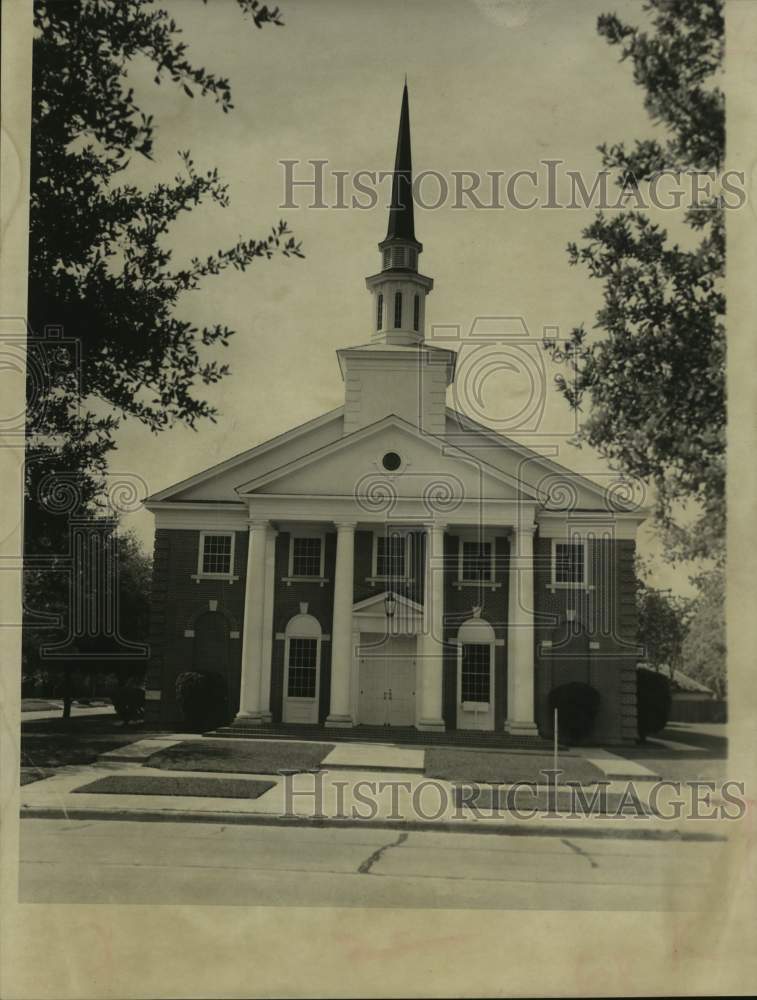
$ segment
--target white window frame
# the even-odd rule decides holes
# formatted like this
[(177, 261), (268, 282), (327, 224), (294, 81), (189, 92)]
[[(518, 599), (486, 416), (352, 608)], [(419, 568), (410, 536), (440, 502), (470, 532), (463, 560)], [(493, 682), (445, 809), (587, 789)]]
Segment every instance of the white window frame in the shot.
[[(495, 686), (495, 651), (499, 642), (493, 628), (489, 622), (483, 619), (468, 620), (461, 625), (454, 640), (457, 647), (457, 703), (464, 711), (492, 711), (492, 721), (496, 695)], [(489, 665), (490, 669), (489, 688), (489, 702), (462, 702), (462, 675), (463, 649), (464, 645), (481, 645), (489, 647)], [(474, 631), (471, 635), (471, 627), (481, 632), (482, 639)]]
[[(481, 532), (474, 530), (465, 530), (456, 532), (458, 540), (457, 568), (456, 577), (453, 581), (453, 586), (457, 588), (468, 587), (476, 587), (494, 590), (500, 587), (501, 583), (496, 581), (496, 538), (494, 534), (487, 531)], [(463, 573), (464, 566), (463, 553), (463, 546), (465, 542), (485, 543), (490, 545), (491, 552), (490, 561), (490, 574), (488, 580), (474, 580), (464, 578)]]
[[(370, 581), (389, 581), (394, 580), (400, 582), (412, 582), (412, 577), (410, 572), (411, 565), (410, 530), (400, 528), (389, 532), (384, 531), (382, 532), (374, 531), (373, 535), (372, 552), (372, 567)], [(387, 537), (387, 534), (403, 535), (404, 539), (404, 575), (401, 577), (379, 575), (377, 571), (378, 559), (378, 539)]]
[[(321, 662), (322, 644), (325, 638), (319, 624), (317, 634), (314, 628), (304, 629), (300, 632), (298, 628), (304, 618), (310, 619), (314, 616), (304, 614), (297, 614), (288, 622), (284, 635), (285, 642), (284, 655), (284, 675), (282, 711), (286, 714), (286, 701), (315, 705), (317, 715), (318, 707), (320, 700)], [(316, 678), (315, 693), (313, 697), (288, 696), (289, 676), (290, 640), (297, 639), (316, 639)]]
[[(230, 581), (238, 580), (238, 576), (234, 576), (235, 556), (236, 531), (208, 529), (199, 531), (199, 539), (197, 569), (197, 574), (193, 577), (198, 581), (202, 579), (218, 579)], [(230, 567), (228, 572), (220, 573), (213, 573), (205, 572), (203, 568), (204, 564), (204, 555), (205, 539), (209, 536), (222, 536), (231, 538), (230, 557)]]
[[(324, 582), (325, 564), (325, 533), (321, 531), (294, 530), (290, 531), (288, 558), (288, 575), (285, 579), (287, 583), (296, 582)], [(320, 563), (318, 575), (294, 575), (294, 544), (295, 538), (300, 539), (316, 538), (320, 540)]]
[[(562, 538), (552, 538), (551, 543), (551, 589), (571, 589), (576, 590), (591, 589), (589, 578), (588, 538), (579, 535)], [(557, 545), (569, 545), (583, 548), (583, 580), (579, 582), (558, 582), (556, 578), (557, 550)]]

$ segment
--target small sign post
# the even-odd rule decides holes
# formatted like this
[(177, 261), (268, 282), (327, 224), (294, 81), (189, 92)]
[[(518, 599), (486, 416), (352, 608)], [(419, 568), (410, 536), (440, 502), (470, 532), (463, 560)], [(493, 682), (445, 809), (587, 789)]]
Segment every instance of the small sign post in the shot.
[(555, 706), (553, 714), (553, 732), (554, 736), (553, 747), (553, 768), (556, 773), (558, 766), (558, 710)]

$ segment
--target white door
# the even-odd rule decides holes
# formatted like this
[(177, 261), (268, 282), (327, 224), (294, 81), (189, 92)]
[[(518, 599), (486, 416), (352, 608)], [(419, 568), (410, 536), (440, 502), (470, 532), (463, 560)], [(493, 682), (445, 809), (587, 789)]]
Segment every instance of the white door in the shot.
[(358, 721), (367, 725), (407, 726), (413, 725), (415, 717), (415, 638), (392, 638), (373, 651), (360, 655)]
[(294, 636), (287, 639), (285, 650), (286, 663), (284, 685), (283, 722), (288, 723), (313, 724), (318, 722), (318, 707), (320, 671), (320, 638)]
[(459, 647), (458, 660), (458, 729), (494, 730), (494, 645), (490, 643), (464, 643)]
[(385, 671), (385, 659), (383, 655), (372, 654), (360, 657), (359, 670), (359, 691), (358, 722), (367, 725), (382, 725), (386, 724), (387, 704), (387, 691)]
[(395, 726), (410, 726), (414, 724), (415, 718), (415, 665), (412, 651), (387, 656), (388, 706), (388, 724)]

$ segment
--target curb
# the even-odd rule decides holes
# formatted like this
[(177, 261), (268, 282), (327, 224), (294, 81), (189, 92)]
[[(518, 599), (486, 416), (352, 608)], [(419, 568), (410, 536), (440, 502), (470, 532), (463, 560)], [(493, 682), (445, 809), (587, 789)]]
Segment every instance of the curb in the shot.
[(623, 829), (619, 828), (583, 827), (578, 823), (557, 826), (524, 822), (492, 825), (464, 820), (458, 822), (446, 820), (341, 819), (330, 817), (289, 817), (260, 813), (228, 813), (220, 811), (208, 812), (114, 809), (110, 810), (81, 807), (67, 809), (56, 806), (31, 806), (20, 808), (20, 818), (41, 819), (100, 820), (155, 822), (204, 823), (232, 825), (257, 825), (261, 826), (360, 829), (369, 827), (404, 832), (438, 832), (494, 835), (578, 837), (604, 839), (645, 840), (689, 842), (725, 842), (728, 838), (723, 834), (705, 831), (695, 832), (638, 827)]

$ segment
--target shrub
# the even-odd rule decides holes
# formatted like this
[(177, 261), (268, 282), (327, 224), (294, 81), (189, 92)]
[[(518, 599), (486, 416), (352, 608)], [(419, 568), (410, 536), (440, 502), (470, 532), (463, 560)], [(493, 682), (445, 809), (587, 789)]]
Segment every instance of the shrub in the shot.
[(145, 692), (143, 688), (126, 686), (118, 689), (110, 695), (118, 718), (125, 724), (144, 716)]
[(663, 729), (669, 720), (672, 704), (672, 698), (669, 678), (665, 675), (642, 668), (638, 668), (636, 673), (637, 679), (637, 725), (639, 737), (643, 740), (649, 735), (656, 733)]
[(219, 673), (210, 671), (189, 671), (179, 675), (176, 680), (176, 697), (184, 718), (191, 728), (201, 730), (212, 728), (227, 722), (228, 702), (226, 683), (224, 679)]
[(600, 703), (600, 694), (593, 686), (580, 682), (569, 682), (552, 689), (549, 696), (550, 711), (558, 710), (558, 719), (559, 735), (565, 737), (569, 743), (581, 742), (591, 734)]

